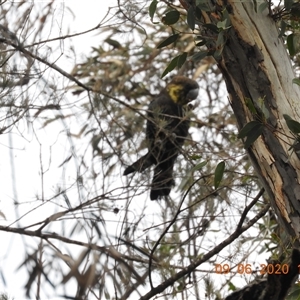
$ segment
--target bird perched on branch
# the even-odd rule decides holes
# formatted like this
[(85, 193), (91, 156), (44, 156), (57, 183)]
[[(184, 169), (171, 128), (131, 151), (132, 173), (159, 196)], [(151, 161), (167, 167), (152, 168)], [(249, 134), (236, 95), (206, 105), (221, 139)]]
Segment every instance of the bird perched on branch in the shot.
[(148, 152), (134, 163), (125, 169), (124, 176), (137, 171), (142, 172), (150, 166), (155, 165), (150, 195), (150, 200), (156, 200), (164, 196), (168, 196), (170, 192), (172, 185), (174, 185), (173, 174), (173, 169), (175, 161), (188, 134), (189, 125), (189, 121), (185, 115), (183, 107), (191, 101), (197, 98), (199, 90), (198, 82), (183, 76), (175, 76), (172, 80), (153, 100), (150, 104), (148, 108), (146, 132), (146, 138), (148, 146)]

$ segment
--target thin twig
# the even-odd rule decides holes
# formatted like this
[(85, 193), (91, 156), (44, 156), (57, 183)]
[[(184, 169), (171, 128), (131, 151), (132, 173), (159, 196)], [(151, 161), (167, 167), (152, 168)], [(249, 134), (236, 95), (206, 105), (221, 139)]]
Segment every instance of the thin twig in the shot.
[[(245, 225), (241, 226), (245, 219), (246, 215), (243, 211), (239, 222), (236, 229), (229, 237), (224, 240), (213, 249), (194, 262), (165, 281), (159, 285), (152, 289), (146, 294), (139, 299), (142, 300), (146, 300), (150, 299), (154, 296), (164, 291), (168, 287), (172, 285), (181, 278), (189, 274), (195, 270), (198, 266), (207, 261), (212, 257), (218, 253), (227, 246), (229, 245), (244, 232), (250, 228), (262, 217), (267, 213), (270, 208), (270, 204), (267, 204), (258, 214)], [(255, 201), (256, 203), (263, 193), (264, 189), (261, 189), (258, 194), (250, 204), (245, 210), (247, 213), (252, 206)]]

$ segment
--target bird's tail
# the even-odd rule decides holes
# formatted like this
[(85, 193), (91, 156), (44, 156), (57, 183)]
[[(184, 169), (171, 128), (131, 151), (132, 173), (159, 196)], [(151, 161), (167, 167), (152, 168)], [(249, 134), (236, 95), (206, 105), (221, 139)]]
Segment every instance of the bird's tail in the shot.
[(126, 168), (123, 174), (123, 175), (127, 175), (134, 172), (139, 171), (137, 172), (142, 172), (153, 164), (155, 163), (151, 154), (149, 154), (149, 152), (143, 156), (131, 165)]
[(150, 194), (150, 199), (153, 200), (157, 200), (157, 199), (162, 197), (163, 196), (168, 196), (173, 185), (174, 185), (173, 174), (173, 168), (170, 168), (166, 170), (162, 170), (158, 167), (156, 167), (154, 171), (154, 173)]

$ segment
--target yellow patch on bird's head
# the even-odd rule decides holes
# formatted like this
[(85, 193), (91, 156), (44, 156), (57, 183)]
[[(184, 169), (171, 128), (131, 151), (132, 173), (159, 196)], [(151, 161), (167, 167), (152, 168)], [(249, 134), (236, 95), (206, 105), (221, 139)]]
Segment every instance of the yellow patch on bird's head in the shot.
[(175, 84), (169, 84), (167, 87), (167, 91), (169, 95), (174, 102), (175, 103), (180, 104), (182, 104), (178, 102), (181, 100), (181, 95), (183, 88), (181, 85)]
[(191, 101), (197, 98), (199, 90), (199, 86), (197, 82), (193, 80), (183, 76), (175, 76), (170, 83), (166, 86), (165, 90), (168, 94), (172, 101), (178, 105), (183, 106), (190, 102)]

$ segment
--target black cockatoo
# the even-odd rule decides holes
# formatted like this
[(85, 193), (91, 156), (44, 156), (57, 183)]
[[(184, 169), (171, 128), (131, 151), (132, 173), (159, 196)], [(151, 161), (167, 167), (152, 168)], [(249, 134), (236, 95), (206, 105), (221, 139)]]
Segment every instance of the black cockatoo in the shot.
[(188, 134), (189, 125), (189, 121), (185, 115), (183, 106), (187, 104), (192, 100), (196, 99), (198, 95), (199, 89), (198, 83), (195, 81), (183, 76), (175, 76), (172, 80), (153, 100), (150, 104), (148, 110), (146, 132), (146, 137), (148, 145), (148, 152), (134, 163), (125, 169), (124, 176), (136, 171), (141, 172), (152, 165), (155, 165), (150, 195), (150, 200), (155, 200), (169, 195), (172, 185), (174, 185), (173, 174), (173, 169), (175, 161)]

